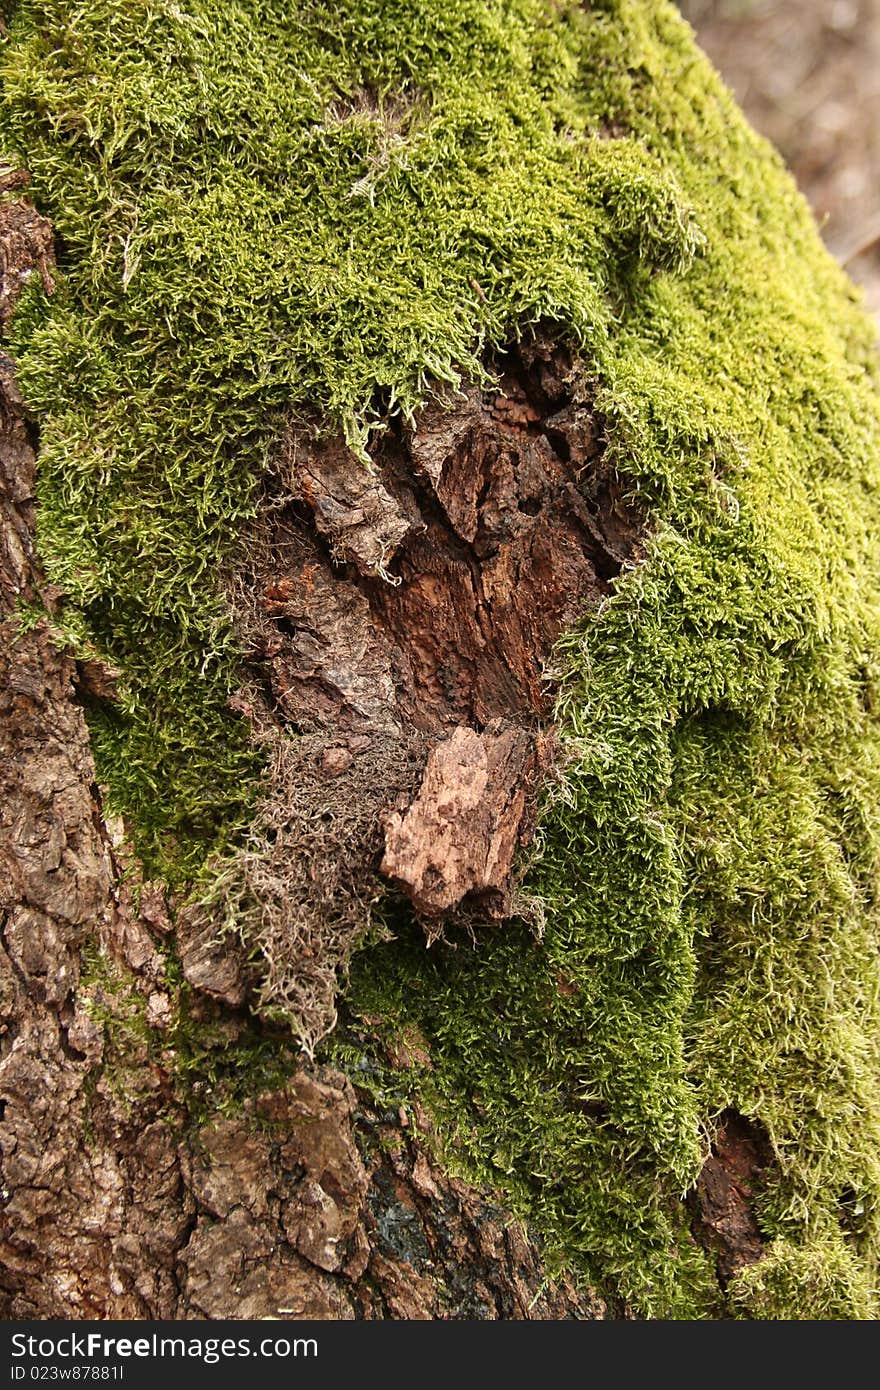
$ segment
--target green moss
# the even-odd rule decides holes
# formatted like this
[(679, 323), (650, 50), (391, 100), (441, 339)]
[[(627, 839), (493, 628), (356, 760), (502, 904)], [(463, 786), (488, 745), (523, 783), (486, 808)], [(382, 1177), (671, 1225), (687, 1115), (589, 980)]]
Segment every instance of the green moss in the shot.
[(763, 1260), (740, 1277), (735, 1288), (734, 1305), (739, 1315), (751, 1318), (814, 1320), (876, 1320), (877, 1288), (870, 1271), (838, 1238), (802, 1249), (781, 1240), (774, 1243)]
[(598, 71), (617, 40), (612, 26), (588, 23), (575, 8), (556, 24), (541, 3), (432, 5), (287, 6), (251, 0), (202, 0), (186, 5), (100, 0), (87, 10), (62, 0), (36, 4), (16, 4), (2, 64), (1, 148), (32, 172), (34, 197), (55, 225), (64, 276), (50, 306), (38, 288), (15, 321), (12, 346), (29, 404), (41, 421), (40, 521), (42, 550), (52, 575), (128, 682), (122, 709), (94, 720), (95, 751), (117, 808), (131, 816), (150, 867), (184, 874), (246, 817), (255, 765), (224, 701), (236, 682), (235, 657), (217, 581), (285, 412), (294, 405), (314, 407), (360, 441), (379, 408), (414, 409), (430, 380), (479, 370), (481, 348), (540, 318), (558, 318), (586, 342), (606, 338), (633, 265), (685, 263), (700, 238), (670, 174), (636, 142), (618, 140), (610, 151), (589, 133), (598, 118), (579, 99), (584, 65)]
[(184, 979), (177, 959), (171, 951), (163, 959), (163, 974), (157, 985), (169, 1001), (164, 1023), (150, 1018), (147, 998), (130, 970), (91, 940), (83, 951), (77, 1002), (91, 1021), (101, 1029), (101, 1057), (87, 1080), (86, 1095), (99, 1089), (112, 1095), (129, 1113), (152, 1100), (173, 1095), (193, 1132), (220, 1114), (237, 1114), (246, 1108), (258, 1123), (249, 1101), (283, 1086), (300, 1062), (299, 1048), (286, 1030), (268, 1030), (262, 1021), (247, 1015), (230, 1019), (193, 992)]
[(71, 624), (124, 671), (122, 707), (92, 721), (100, 772), (156, 868), (185, 875), (245, 821), (259, 778), (244, 733), (225, 710), (237, 666), (218, 579), (286, 411), (314, 408), (361, 445), (386, 410), (414, 411), (432, 382), (479, 371), (483, 349), (551, 321), (588, 361), (615, 460), (654, 518), (648, 559), (560, 644), (559, 723), (573, 756), (565, 792), (547, 807), (531, 885), (548, 907), (542, 943), (514, 924), (480, 942), (425, 948), (410, 926), (358, 959), (351, 1007), (417, 1025), (430, 1044), (434, 1069), (423, 1077), (460, 1162), (504, 1187), (567, 1260), (650, 1315), (712, 1316), (722, 1307), (710, 1265), (690, 1240), (679, 1197), (694, 1180), (714, 1117), (730, 1106), (765, 1123), (779, 1158), (760, 1202), (771, 1253), (735, 1286), (736, 1306), (752, 1316), (866, 1316), (876, 1309), (880, 1119), (878, 1088), (877, 864), (880, 769), (877, 708), (880, 545), (877, 370), (872, 329), (776, 156), (748, 128), (665, 0), (603, 0), (590, 6), (529, 0), (373, 0), (291, 6), (279, 0), (18, 1), (2, 53), (1, 147), (32, 171), (34, 196), (59, 233), (63, 283), (49, 303), (37, 287), (14, 323), (13, 354), (41, 429), (40, 544), (52, 577), (67, 590)]

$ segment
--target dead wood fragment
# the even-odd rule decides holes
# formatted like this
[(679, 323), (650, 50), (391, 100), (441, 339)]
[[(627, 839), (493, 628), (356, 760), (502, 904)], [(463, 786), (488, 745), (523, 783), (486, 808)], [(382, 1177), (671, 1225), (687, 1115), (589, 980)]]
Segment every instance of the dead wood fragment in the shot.
[(539, 761), (535, 739), (520, 727), (500, 730), (494, 724), (482, 734), (461, 725), (434, 747), (429, 756), (418, 795), (407, 811), (388, 814), (382, 872), (407, 893), (417, 910), (430, 917), (439, 916), (466, 902), (482, 909), (489, 917), (502, 918), (510, 914), (510, 885), (515, 853), (532, 828), (526, 824), (526, 811), (537, 777)]
[(363, 466), (352, 468), (352, 454), (340, 439), (318, 441), (304, 449), (297, 449), (294, 435), (288, 438), (289, 453), (284, 470), (294, 497), (307, 503), (313, 514), (316, 528), (329, 542), (335, 559), (352, 561), (362, 574), (384, 573), (410, 526), (409, 521), (382, 483)]

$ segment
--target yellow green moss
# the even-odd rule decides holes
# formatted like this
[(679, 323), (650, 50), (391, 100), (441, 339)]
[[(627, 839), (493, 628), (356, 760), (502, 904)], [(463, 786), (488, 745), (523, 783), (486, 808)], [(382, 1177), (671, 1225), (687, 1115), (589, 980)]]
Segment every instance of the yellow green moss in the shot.
[[(32, 172), (34, 197), (58, 233), (62, 285), (48, 303), (37, 286), (15, 321), (12, 351), (41, 432), (40, 545), (51, 575), (68, 593), (66, 621), (124, 671), (122, 707), (92, 717), (101, 774), (156, 867), (184, 875), (243, 824), (259, 778), (244, 732), (225, 711), (237, 664), (217, 578), (287, 411), (317, 408), (360, 447), (389, 410), (414, 411), (433, 382), (479, 371), (483, 351), (544, 321), (576, 345), (590, 369), (615, 460), (653, 517), (649, 558), (560, 644), (559, 722), (572, 756), (565, 791), (547, 807), (530, 888), (544, 898), (549, 925), (541, 943), (519, 926), (431, 949), (402, 921), (395, 942), (363, 951), (350, 990), (352, 1008), (419, 1025), (434, 1065), (423, 1078), (460, 1162), (504, 1187), (557, 1253), (648, 1316), (875, 1317), (880, 1133), (877, 939), (880, 484), (875, 334), (776, 156), (750, 131), (666, 0), (359, 0), (291, 6), (279, 0), (18, 0), (1, 51), (0, 149)], [(769, 1254), (722, 1299), (707, 1259), (691, 1240), (680, 1197), (694, 1181), (715, 1116), (730, 1106), (764, 1123), (778, 1156), (759, 1203)]]

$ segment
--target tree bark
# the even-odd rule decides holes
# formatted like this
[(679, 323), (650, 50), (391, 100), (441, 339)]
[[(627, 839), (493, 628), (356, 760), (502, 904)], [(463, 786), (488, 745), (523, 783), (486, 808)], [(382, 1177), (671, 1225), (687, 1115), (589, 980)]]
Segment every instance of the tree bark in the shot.
[[(35, 537), (39, 429), (0, 353), (0, 1315), (19, 1318), (571, 1318), (865, 1313), (875, 1295), (872, 1074), (877, 793), (870, 525), (875, 409), (869, 335), (776, 164), (744, 128), (666, 1), (565, 8), (521, 43), (526, 6), (476, 6), (446, 32), (442, 5), (420, 82), (401, 67), (396, 96), (366, 83), (409, 44), (349, 70), (333, 56), (358, 15), (307, 14), (302, 42), (327, 47), (325, 96), (279, 122), (272, 99), (233, 149), (224, 30), (164, 7), (153, 47), (127, 15), (126, 121), (102, 103), (82, 25), (112, 70), (104, 29), (80, 15), (58, 48), (33, 6), (17, 10), (24, 79), (14, 72), (4, 144), (41, 171), (37, 199), (67, 231), (68, 274), (56, 304), (52, 229), (23, 193), (28, 176), (0, 168), (0, 334), (30, 281), (38, 290), (15, 322), (22, 381), (43, 425), (43, 573)], [(236, 28), (246, 82), (279, 49), (278, 89), (311, 78), (266, 11), (266, 28)], [(464, 101), (476, 57), (497, 67), (498, 129)], [(307, 256), (326, 236), (346, 269), (325, 308)], [(377, 262), (395, 245), (414, 300), (399, 319)], [(301, 182), (290, 175), (294, 133), (319, 161)], [(187, 78), (166, 110), (166, 73), (182, 44)], [(468, 62), (432, 88), (455, 32)], [(326, 223), (304, 200), (334, 167)], [(377, 241), (373, 175), (393, 197)], [(205, 218), (183, 216), (206, 181)], [(354, 149), (367, 174), (349, 183)]]
[[(162, 947), (173, 930), (163, 885), (141, 881), (119, 825), (105, 821), (80, 700), (81, 690), (109, 692), (108, 673), (61, 653), (45, 616), (28, 623), (21, 604), (52, 608), (57, 598), (40, 573), (33, 544), (36, 437), (25, 413), (8, 356), (0, 358), (0, 578), (2, 582), (0, 863), (0, 1069), (2, 1176), (0, 1311), (12, 1318), (439, 1318), (603, 1317), (603, 1302), (567, 1280), (549, 1280), (537, 1247), (495, 1194), (475, 1189), (443, 1169), (432, 1151), (430, 1118), (417, 1106), (385, 1112), (338, 1070), (303, 1064), (285, 1085), (252, 1099), (235, 1115), (209, 1118), (175, 1087), (167, 1028), (174, 990)], [(455, 731), (437, 742), (414, 807), (396, 812), (386, 853), (388, 868), (429, 912), (471, 894), (504, 896), (536, 754), (523, 730), (476, 735), (438, 693), (429, 726)], [(323, 731), (319, 763), (326, 781), (338, 780), (389, 729), (404, 740), (403, 699), (371, 707), (350, 694), (359, 679), (372, 699), (385, 690), (363, 657), (360, 670), (351, 662), (345, 691), (313, 674), (287, 676), (282, 695)], [(343, 507), (359, 518), (347, 525), (316, 506), (315, 531), (299, 526), (298, 541), (313, 557), (327, 534), (362, 565), (374, 604), (384, 599), (374, 560), (405, 534), (379, 484), (366, 496), (344, 496), (358, 474), (342, 475)], [(205, 1025), (240, 1032), (248, 981), (233, 953), (221, 951), (183, 915), (178, 944), (186, 976), (203, 995)], [(3, 322), (28, 274), (39, 270), (51, 285), (51, 240), (46, 223), (23, 201), (3, 211)], [(443, 785), (466, 797), (483, 824), (465, 844), (444, 849), (443, 888), (428, 888), (422, 841)], [(102, 1016), (129, 1019), (135, 1006), (144, 1025), (140, 1038), (131, 1033), (124, 1089), (108, 1056)], [(338, 642), (369, 609), (356, 585), (351, 596), (321, 609), (321, 623), (337, 622)], [(304, 572), (293, 564), (276, 577), (271, 612), (290, 612)], [(268, 655), (273, 680), (305, 661), (297, 630)], [(98, 944), (112, 961), (113, 987), (83, 981), (83, 955)], [(516, 708), (495, 658), (480, 698)], [(511, 789), (502, 813), (482, 813), (487, 783)], [(416, 614), (397, 615), (399, 633), (416, 637)], [(340, 588), (323, 559), (314, 585)], [(314, 473), (315, 497), (329, 493), (328, 475)], [(452, 588), (447, 558), (438, 582)], [(400, 688), (416, 699), (410, 675)]]

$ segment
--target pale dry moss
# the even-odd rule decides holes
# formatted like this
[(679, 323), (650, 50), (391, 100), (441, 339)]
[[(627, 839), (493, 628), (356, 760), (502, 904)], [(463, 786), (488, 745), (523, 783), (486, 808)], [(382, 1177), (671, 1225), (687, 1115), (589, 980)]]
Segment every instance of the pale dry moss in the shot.
[[(458, 1162), (502, 1185), (558, 1252), (646, 1315), (709, 1316), (729, 1308), (687, 1228), (679, 1197), (696, 1175), (715, 1116), (732, 1107), (764, 1122), (779, 1158), (760, 1202), (769, 1255), (734, 1287), (736, 1311), (758, 1317), (876, 1316), (878, 1201), (877, 853), (880, 770), (877, 711), (880, 562), (877, 373), (872, 330), (776, 157), (750, 132), (665, 0), (597, 0), (590, 6), (529, 0), (366, 0), (292, 7), (277, 0), (18, 1), (3, 48), (2, 154), (31, 168), (35, 197), (60, 234), (64, 285), (48, 306), (36, 287), (12, 347), (41, 430), (41, 548), (85, 630), (127, 675), (124, 707), (92, 723), (102, 773), (155, 859), (189, 867), (243, 823), (254, 791), (252, 755), (225, 707), (236, 664), (216, 574), (251, 503), (251, 485), (291, 403), (320, 410), (361, 446), (375, 408), (414, 410), (432, 382), (478, 371), (483, 349), (549, 321), (586, 356), (617, 459), (655, 517), (650, 558), (561, 645), (560, 727), (580, 753), (565, 797), (548, 810), (531, 885), (548, 907), (543, 941), (516, 927), (426, 953), (420, 933), (398, 922), (397, 941), (362, 953), (350, 991), (353, 1008), (421, 1027), (434, 1067), (415, 1082), (431, 1093)], [(396, 141), (383, 114), (416, 99), (419, 114)]]
[(383, 814), (401, 792), (413, 796), (424, 761), (424, 739), (378, 736), (356, 756), (343, 781), (328, 775), (325, 760), (329, 742), (325, 735), (292, 736), (267, 720), (258, 727), (257, 745), (265, 755), (264, 793), (241, 845), (214, 863), (207, 887), (190, 912), (193, 920), (211, 924), (220, 940), (233, 936), (252, 955), (259, 979), (254, 1005), (262, 1015), (287, 1024), (309, 1057), (337, 1023), (337, 996), (346, 979), (352, 955), (375, 926), (373, 909), (382, 896), (382, 886), (374, 866), (383, 844)]
[[(309, 1057), (337, 1023), (337, 996), (346, 978), (352, 955), (374, 926), (373, 909), (384, 893), (376, 867), (383, 845), (383, 813), (401, 797), (408, 803), (417, 789), (427, 747), (425, 736), (403, 730), (390, 720), (387, 728), (350, 740), (320, 730), (320, 722), (293, 730), (279, 715), (274, 696), (255, 678), (238, 690), (234, 704), (246, 713), (263, 766), (260, 798), (241, 841), (228, 851), (212, 856), (205, 868), (206, 885), (186, 909), (193, 924), (212, 931), (219, 941), (232, 938), (246, 950), (258, 980), (255, 1003), (260, 1015), (286, 1024)], [(224, 587), (240, 644), (246, 652), (271, 651), (277, 638), (277, 626), (264, 610), (263, 597), (279, 577), (303, 564), (297, 532), (278, 519), (295, 500), (284, 482), (287, 467), (275, 467), (262, 492), (257, 516), (242, 534), (240, 563), (227, 571)]]

